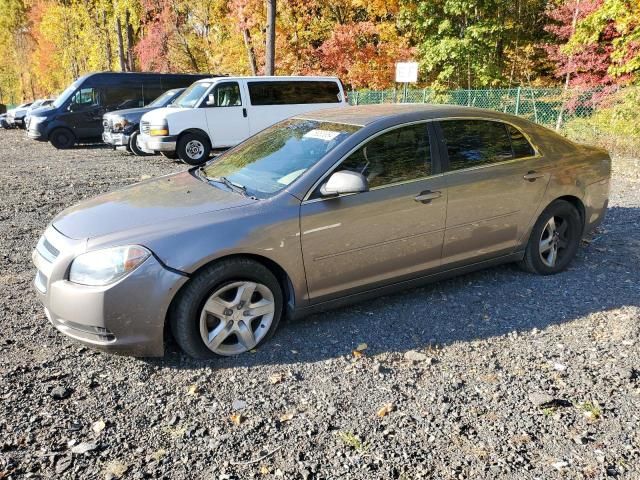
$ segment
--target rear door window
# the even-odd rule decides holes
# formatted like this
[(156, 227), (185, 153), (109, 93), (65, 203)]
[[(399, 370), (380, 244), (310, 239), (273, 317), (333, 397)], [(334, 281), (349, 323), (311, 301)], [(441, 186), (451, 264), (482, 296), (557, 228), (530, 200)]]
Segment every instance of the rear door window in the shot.
[(249, 81), (248, 85), (251, 103), (253, 106), (298, 104), (333, 103), (339, 103), (341, 100), (340, 90), (338, 84), (332, 81)]
[(512, 146), (514, 158), (523, 158), (533, 156), (535, 155), (535, 150), (520, 130), (510, 125), (509, 124), (508, 128), (511, 139)]
[(446, 120), (440, 122), (448, 155), (449, 165), (449, 170), (456, 170), (491, 164), (513, 159), (513, 155), (510, 138), (504, 123), (484, 120)]
[(432, 174), (432, 165), (428, 133), (426, 124), (418, 124), (398, 128), (380, 135), (370, 141), (351, 155), (340, 165), (339, 170), (348, 170), (360, 173), (366, 177), (370, 188), (374, 188), (427, 177)]

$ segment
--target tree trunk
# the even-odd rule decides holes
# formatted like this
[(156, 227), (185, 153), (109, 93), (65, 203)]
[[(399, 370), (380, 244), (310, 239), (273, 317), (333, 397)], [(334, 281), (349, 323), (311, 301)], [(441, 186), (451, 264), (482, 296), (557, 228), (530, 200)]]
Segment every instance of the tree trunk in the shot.
[[(567, 72), (565, 77), (565, 81), (563, 89), (563, 102), (560, 108), (558, 115), (555, 130), (559, 131), (562, 125), (567, 93), (570, 83), (571, 70), (571, 66), (573, 59), (572, 53), (567, 60)], [(571, 37), (575, 32), (579, 13), (580, 1), (582, 0), (576, 0), (573, 15), (572, 22)]]
[(111, 63), (112, 55), (110, 38), (110, 34), (108, 26), (107, 18), (107, 14), (104, 9), (102, 12), (102, 18), (103, 28), (105, 36), (105, 46), (106, 66), (106, 70), (111, 70)]
[(125, 59), (123, 42), (122, 29), (120, 18), (116, 16), (116, 29), (118, 44), (118, 50), (120, 69), (122, 72), (126, 71), (126, 66)]
[(275, 38), (276, 16), (276, 0), (267, 0), (267, 28), (266, 35), (265, 68), (265, 75), (274, 75), (275, 69)]
[(127, 42), (127, 47), (126, 56), (128, 71), (134, 71), (133, 43), (133, 28), (130, 22), (130, 13), (127, 9), (125, 17), (125, 22)]
[(255, 54), (251, 40), (249, 29), (245, 28), (243, 30), (243, 35), (245, 46), (247, 52), (250, 69), (253, 76), (257, 76), (257, 68)]

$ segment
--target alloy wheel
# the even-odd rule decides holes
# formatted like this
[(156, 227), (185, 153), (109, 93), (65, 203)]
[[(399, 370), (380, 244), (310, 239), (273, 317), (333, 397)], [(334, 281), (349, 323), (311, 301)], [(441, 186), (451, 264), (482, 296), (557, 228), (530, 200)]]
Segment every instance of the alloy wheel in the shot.
[(275, 306), (274, 295), (268, 287), (262, 284), (248, 281), (239, 281), (225, 285), (218, 289), (208, 298), (203, 307), (200, 316), (200, 335), (207, 348), (219, 355), (236, 355), (252, 349), (266, 336), (273, 321), (275, 312)]
[(548, 221), (543, 229), (539, 243), (539, 252), (540, 258), (544, 265), (551, 268), (555, 267), (559, 260), (563, 255), (569, 244), (568, 231), (568, 220), (557, 216), (552, 216)]

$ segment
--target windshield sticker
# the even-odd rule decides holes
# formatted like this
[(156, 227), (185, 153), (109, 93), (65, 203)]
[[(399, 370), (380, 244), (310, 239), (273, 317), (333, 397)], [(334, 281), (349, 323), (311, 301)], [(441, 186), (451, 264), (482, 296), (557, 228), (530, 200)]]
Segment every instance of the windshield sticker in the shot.
[(325, 130), (317, 129), (313, 129), (302, 136), (306, 138), (311, 138), (318, 139), (326, 141), (330, 141), (334, 139), (341, 134), (340, 132)]

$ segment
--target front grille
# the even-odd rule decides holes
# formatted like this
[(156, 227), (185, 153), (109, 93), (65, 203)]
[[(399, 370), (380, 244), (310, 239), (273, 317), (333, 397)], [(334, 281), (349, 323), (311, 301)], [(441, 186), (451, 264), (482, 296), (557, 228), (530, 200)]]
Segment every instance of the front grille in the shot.
[(106, 132), (110, 132), (112, 128), (112, 125), (110, 120), (108, 119), (103, 119), (103, 130)]
[(57, 258), (60, 253), (58, 249), (53, 246), (46, 238), (44, 235), (43, 235), (38, 242), (36, 249), (39, 254), (47, 261), (51, 263)]
[(150, 125), (148, 121), (142, 121), (140, 125), (140, 129), (141, 133), (148, 134), (150, 130)]

